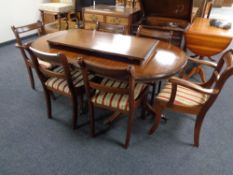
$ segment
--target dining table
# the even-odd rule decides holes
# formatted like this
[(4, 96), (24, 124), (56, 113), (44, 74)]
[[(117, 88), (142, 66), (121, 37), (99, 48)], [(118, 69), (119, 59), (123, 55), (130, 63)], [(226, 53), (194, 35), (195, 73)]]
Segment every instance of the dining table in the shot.
[(134, 66), (135, 72), (135, 77), (136, 81), (149, 82), (168, 78), (181, 70), (186, 65), (187, 61), (186, 55), (184, 51), (170, 43), (158, 40), (128, 35), (116, 34), (109, 33), (92, 30), (76, 29), (60, 31), (42, 36), (32, 42), (31, 47), (40, 51), (50, 53), (62, 53), (66, 55), (70, 63), (77, 65), (77, 60), (81, 57), (85, 60), (101, 66), (112, 68), (127, 68), (129, 65)]

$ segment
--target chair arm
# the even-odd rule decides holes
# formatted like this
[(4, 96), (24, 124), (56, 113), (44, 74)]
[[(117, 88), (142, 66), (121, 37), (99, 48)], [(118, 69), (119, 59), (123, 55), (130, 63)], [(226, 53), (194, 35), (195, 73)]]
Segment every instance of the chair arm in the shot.
[(196, 63), (199, 64), (205, 65), (210, 67), (215, 68), (217, 67), (217, 63), (211, 62), (212, 61), (201, 60), (193, 58), (187, 56), (188, 60)]
[(220, 91), (216, 89), (210, 89), (204, 88), (201, 86), (192, 82), (182, 79), (181, 79), (177, 77), (171, 77), (169, 80), (170, 83), (171, 81), (173, 87), (173, 84), (183, 86), (187, 88), (189, 88), (196, 91), (206, 94), (210, 95), (214, 95), (218, 93)]

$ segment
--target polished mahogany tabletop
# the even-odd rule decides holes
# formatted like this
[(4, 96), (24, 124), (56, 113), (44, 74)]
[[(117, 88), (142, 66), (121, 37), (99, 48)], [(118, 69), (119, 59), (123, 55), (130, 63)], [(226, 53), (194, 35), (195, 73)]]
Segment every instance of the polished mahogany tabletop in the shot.
[[(88, 52), (85, 48), (85, 53), (80, 49), (69, 47), (61, 46), (57, 47), (50, 45), (48, 41), (55, 37), (59, 37), (63, 36), (64, 37), (67, 33), (67, 31), (61, 31), (45, 35), (37, 39), (33, 42), (31, 46), (36, 49), (42, 51), (52, 53), (64, 53), (68, 58), (71, 63), (77, 63), (77, 59), (80, 57), (93, 63), (108, 67), (115, 67), (113, 68), (119, 67), (123, 68), (129, 65), (134, 65), (135, 71), (135, 79), (139, 81), (148, 81), (166, 78), (173, 75), (182, 69), (187, 63), (187, 59), (184, 51), (177, 47), (172, 45), (172, 44), (161, 41), (157, 42), (153, 56), (151, 59), (141, 64), (137, 64), (123, 60), (119, 59), (113, 59), (96, 54), (91, 51)], [(143, 53), (145, 49), (143, 44), (138, 47), (138, 44), (143, 43), (141, 41), (137, 42), (130, 42), (128, 41), (135, 40), (135, 36), (127, 36), (116, 34), (112, 34), (103, 36), (106, 36), (101, 39), (103, 46), (106, 41), (110, 42), (108, 37), (114, 37), (121, 40), (123, 46), (125, 41), (133, 45), (130, 47), (135, 47), (140, 48), (137, 52), (141, 50)], [(68, 40), (83, 40), (88, 37), (83, 34), (76, 38), (68, 38)], [(91, 40), (87, 41), (85, 42), (90, 42), (89, 44), (96, 41)], [(81, 31), (83, 30), (73, 30), (73, 32)], [(98, 31), (92, 31), (91, 34), (93, 34)], [(127, 37), (127, 41), (123, 40)], [(142, 39), (144, 42), (145, 40), (143, 37)]]

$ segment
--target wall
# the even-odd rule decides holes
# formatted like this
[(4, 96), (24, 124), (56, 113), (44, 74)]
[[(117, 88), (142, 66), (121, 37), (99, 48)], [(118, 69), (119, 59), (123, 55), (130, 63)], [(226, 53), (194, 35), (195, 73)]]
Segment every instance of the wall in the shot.
[(40, 14), (38, 8), (40, 3), (45, 2), (47, 1), (45, 0), (6, 0), (0, 4), (0, 43), (2, 43), (10, 40), (15, 39), (10, 27), (11, 26), (13, 25), (18, 26), (27, 24), (32, 23), (40, 19)]

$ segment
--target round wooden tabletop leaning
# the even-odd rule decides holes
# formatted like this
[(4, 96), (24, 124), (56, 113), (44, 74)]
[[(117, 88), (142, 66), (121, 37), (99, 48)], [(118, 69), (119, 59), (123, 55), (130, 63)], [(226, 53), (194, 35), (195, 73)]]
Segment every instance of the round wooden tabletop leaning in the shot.
[[(107, 58), (105, 58), (91, 54), (81, 52), (77, 49), (71, 49), (63, 47), (51, 47), (47, 41), (52, 38), (62, 35), (66, 32), (64, 31), (58, 31), (60, 32), (51, 33), (43, 36), (37, 39), (32, 43), (31, 47), (44, 52), (55, 53), (64, 53), (68, 58), (70, 62), (74, 63), (78, 62), (76, 61), (79, 57), (83, 57), (84, 60), (87, 60), (95, 64), (98, 64), (102, 66), (111, 67), (122, 67), (120, 68), (126, 67), (130, 65), (134, 65), (135, 69), (135, 79), (138, 81), (149, 81), (167, 78), (173, 75), (182, 69), (187, 63), (187, 59), (184, 51), (177, 47), (172, 45), (172, 44), (161, 41), (160, 40), (156, 46), (156, 51), (154, 56), (150, 60), (145, 63), (139, 64), (124, 62)], [(136, 44), (135, 42), (131, 44)], [(143, 49), (143, 46), (140, 47)]]
[(194, 53), (201, 56), (205, 56), (210, 57), (217, 54), (221, 52), (228, 47), (232, 40), (233, 36), (233, 28), (232, 28), (228, 30), (219, 28), (212, 26), (210, 26), (209, 21), (210, 23), (210, 19), (204, 18), (195, 18), (194, 22), (192, 23), (190, 27), (185, 33), (186, 47), (189, 49)]

